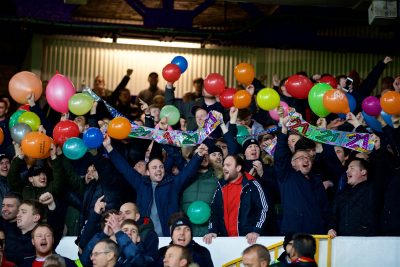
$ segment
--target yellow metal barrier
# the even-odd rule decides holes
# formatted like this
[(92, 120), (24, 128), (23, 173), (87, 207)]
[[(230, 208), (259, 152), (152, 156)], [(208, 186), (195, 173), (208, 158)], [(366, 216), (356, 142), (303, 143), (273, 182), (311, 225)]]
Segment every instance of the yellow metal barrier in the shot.
[[(319, 259), (319, 243), (320, 239), (327, 239), (327, 260), (326, 265), (327, 267), (331, 267), (331, 249), (332, 241), (329, 235), (313, 235), (313, 236), (316, 240), (316, 250), (315, 259), (317, 263)], [(273, 249), (274, 260), (276, 260), (279, 256), (279, 250), (283, 245), (283, 241), (276, 243), (267, 247), (267, 249), (271, 252)], [(241, 257), (226, 263), (221, 266), (224, 267), (231, 267), (235, 266), (236, 267), (240, 267), (241, 261), (242, 263), (242, 259)]]

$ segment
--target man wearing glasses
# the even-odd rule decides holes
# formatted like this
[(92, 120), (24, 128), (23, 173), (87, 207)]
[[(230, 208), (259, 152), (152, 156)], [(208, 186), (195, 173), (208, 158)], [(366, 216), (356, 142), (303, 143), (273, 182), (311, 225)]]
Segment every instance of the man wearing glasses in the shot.
[(286, 125), (290, 117), (285, 118), (281, 117), (280, 122), (282, 126), (281, 133), (278, 134), (277, 143), (274, 160), (275, 164), (275, 169), (280, 189), (283, 213), (281, 228), (281, 233), (284, 234), (290, 232), (304, 232), (314, 234), (321, 234), (326, 233), (326, 222), (328, 209), (327, 200), (327, 196), (322, 183), (311, 171), (313, 164), (313, 160), (310, 154), (307, 150), (299, 149), (292, 154), (288, 146), (288, 130)]
[(119, 254), (119, 250), (118, 246), (115, 242), (110, 239), (105, 239), (103, 240), (98, 242), (94, 248), (90, 256), (91, 262), (92, 260), (93, 267), (112, 267), (116, 265)]

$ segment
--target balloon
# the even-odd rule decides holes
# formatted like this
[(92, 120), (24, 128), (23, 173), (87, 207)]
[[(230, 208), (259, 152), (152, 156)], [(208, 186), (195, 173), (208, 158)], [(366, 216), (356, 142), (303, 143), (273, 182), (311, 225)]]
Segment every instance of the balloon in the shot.
[(26, 104), (21, 106), (17, 109), (20, 110), (30, 111), (30, 105), (28, 104)]
[(57, 123), (53, 131), (53, 136), (55, 143), (62, 146), (65, 142), (68, 139), (74, 137), (78, 137), (80, 133), (78, 125), (73, 121), (69, 120), (65, 120)]
[[(357, 106), (356, 100), (355, 99), (351, 94), (347, 93), (346, 92), (346, 96), (348, 100), (350, 111), (350, 112), (354, 112)], [(346, 119), (346, 114), (342, 113), (341, 113), (337, 115), (339, 116), (338, 117), (342, 119)]]
[(242, 145), (244, 141), (248, 138), (249, 138), (250, 134), (249, 128), (243, 125), (237, 125), (237, 128), (238, 132), (236, 138), (237, 138), (237, 142), (241, 145)]
[(30, 126), (24, 123), (18, 123), (14, 125), (10, 130), (11, 137), (13, 140), (14, 141), (19, 144), (21, 143), (26, 134), (32, 132), (32, 130)]
[(344, 113), (346, 114), (350, 112), (349, 104), (346, 95), (342, 91), (335, 89), (331, 89), (326, 92), (323, 97), (323, 103), (326, 109), (330, 112), (338, 114), (339, 113)]
[(235, 93), (233, 98), (234, 106), (239, 109), (243, 109), (249, 107), (251, 103), (252, 97), (250, 93), (249, 93), (245, 90), (240, 90)]
[(381, 112), (382, 110), (380, 105), (380, 101), (377, 97), (373, 96), (369, 96), (363, 100), (362, 104), (362, 108), (365, 112), (367, 114), (371, 116), (378, 116)]
[(328, 84), (333, 88), (331, 89), (336, 89), (337, 87), (337, 83), (336, 79), (332, 76), (331, 75), (327, 75), (323, 77), (319, 80), (319, 83), (323, 83)]
[[(276, 121), (279, 121), (279, 117), (278, 108), (275, 108), (269, 111), (269, 113), (270, 117)], [(283, 101), (280, 101), (280, 106), (283, 108), (284, 112), (284, 116), (287, 116), (289, 111), (289, 107), (287, 103)]]
[(327, 91), (331, 90), (332, 88), (329, 84), (323, 83), (316, 83), (312, 88), (309, 93), (308, 97), (308, 101), (311, 109), (317, 116), (323, 118), (330, 114), (330, 113), (325, 107), (323, 103), (323, 99), (324, 95)]
[(189, 206), (187, 212), (187, 214), (190, 220), (193, 224), (202, 224), (207, 222), (208, 221), (211, 214), (211, 210), (209, 205), (203, 201), (193, 201)]
[(76, 137), (72, 137), (65, 141), (62, 148), (63, 152), (64, 155), (68, 158), (72, 160), (76, 160), (82, 158), (85, 154), (87, 152), (87, 148), (84, 143), (81, 139)]
[(169, 63), (164, 67), (162, 71), (162, 75), (166, 81), (170, 82), (172, 83), (176, 81), (180, 78), (181, 72), (180, 68), (175, 64)]
[(90, 111), (92, 107), (94, 101), (93, 98), (86, 94), (82, 93), (77, 93), (70, 98), (68, 102), (68, 107), (71, 112), (76, 115), (83, 115)]
[(177, 65), (179, 67), (181, 74), (185, 72), (188, 66), (188, 63), (186, 59), (182, 56), (177, 56), (170, 62), (173, 64)]
[(27, 156), (38, 159), (44, 159), (50, 156), (50, 149), (51, 145), (53, 142), (51, 138), (44, 134), (39, 132), (31, 132), (26, 134), (21, 143), (21, 148), (24, 154)]
[(87, 148), (92, 149), (97, 148), (101, 146), (103, 141), (103, 135), (101, 131), (97, 128), (93, 127), (90, 127), (83, 135), (83, 141)]
[(160, 119), (165, 117), (169, 120), (166, 122), (170, 125), (174, 125), (179, 121), (180, 117), (180, 113), (178, 109), (174, 106), (170, 105), (166, 105), (161, 109), (160, 114)]
[(64, 113), (68, 112), (68, 101), (76, 92), (75, 88), (71, 81), (65, 76), (60, 74), (55, 74), (49, 81), (46, 88), (46, 97), (47, 101), (51, 108), (59, 112)]
[(220, 101), (221, 105), (225, 108), (229, 108), (234, 106), (234, 94), (236, 93), (236, 89), (232, 88), (226, 88), (219, 96)]
[(288, 92), (292, 97), (300, 99), (306, 99), (308, 96), (309, 92), (313, 86), (313, 84), (310, 79), (302, 75), (292, 75), (286, 80), (285, 85), (286, 88)]
[(256, 97), (257, 103), (260, 108), (264, 110), (272, 110), (278, 106), (279, 106), (280, 102), (280, 97), (278, 93), (273, 89), (269, 88), (265, 88), (261, 90), (260, 90), (257, 95)]
[(24, 123), (28, 125), (29, 125), (33, 132), (38, 130), (40, 125), (41, 125), (41, 121), (37, 114), (36, 114), (33, 112), (25, 112), (21, 114), (18, 119), (18, 123)]
[(109, 124), (107, 130), (108, 135), (113, 138), (119, 140), (127, 138), (131, 131), (131, 125), (129, 121), (129, 120), (123, 117), (118, 117), (113, 119), (109, 122)]
[(239, 63), (234, 69), (234, 75), (237, 81), (242, 84), (247, 85), (251, 84), (253, 81), (255, 76), (255, 72), (254, 68), (251, 64), (247, 63)]
[(23, 71), (16, 74), (10, 79), (9, 84), (9, 92), (12, 98), (17, 102), (21, 104), (27, 104), (27, 96), (32, 93), (34, 93), (35, 101), (37, 101), (41, 96), (43, 90), (41, 81), (33, 72)]
[(14, 114), (10, 117), (9, 124), (9, 129), (11, 129), (14, 125), (18, 123), (18, 120), (21, 115), (27, 111), (25, 110), (17, 110), (17, 111), (13, 113)]
[(224, 90), (225, 88), (225, 81), (223, 76), (217, 73), (211, 73), (205, 78), (204, 83), (204, 89), (210, 94), (216, 96), (220, 95)]
[(395, 126), (393, 125), (392, 116), (388, 114), (382, 110), (381, 112), (381, 116), (385, 122), (385, 123), (391, 127)]
[(2, 128), (0, 126), (0, 146), (4, 141), (4, 133)]
[(380, 101), (381, 106), (382, 108), (387, 114), (394, 115), (400, 114), (400, 93), (393, 91), (389, 91), (387, 92), (381, 96)]
[(377, 132), (383, 132), (382, 130), (382, 126), (380, 122), (374, 117), (367, 114), (363, 111), (362, 110), (362, 114), (363, 116), (365, 121), (369, 127), (373, 130)]

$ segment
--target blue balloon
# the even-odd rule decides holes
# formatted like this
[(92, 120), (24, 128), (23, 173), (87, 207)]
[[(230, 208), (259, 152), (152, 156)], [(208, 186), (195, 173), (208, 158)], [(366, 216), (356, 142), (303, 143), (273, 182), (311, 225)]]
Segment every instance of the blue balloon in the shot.
[[(357, 104), (355, 99), (351, 94), (347, 93), (346, 94), (348, 100), (350, 111), (351, 112), (353, 113), (355, 111)], [(339, 118), (344, 119), (346, 119), (346, 114), (338, 114)]]
[(181, 71), (181, 73), (184, 73), (186, 70), (188, 66), (188, 63), (186, 59), (182, 56), (177, 56), (170, 62), (177, 65)]
[(365, 121), (369, 127), (373, 130), (377, 132), (383, 132), (382, 130), (382, 126), (380, 122), (374, 117), (372, 116), (370, 116), (363, 111), (362, 110), (362, 114), (363, 116)]
[(103, 135), (101, 131), (98, 128), (92, 127), (88, 129), (87, 130), (83, 135), (83, 141), (87, 148), (92, 149), (97, 148), (101, 146), (103, 141)]
[(72, 160), (76, 160), (82, 158), (85, 154), (87, 152), (87, 148), (84, 143), (82, 139), (75, 137), (74, 137), (67, 139), (67, 140), (64, 144), (62, 150), (63, 150), (63, 154), (68, 158)]
[(388, 114), (384, 111), (382, 110), (381, 112), (381, 116), (385, 122), (385, 123), (391, 127), (393, 127), (393, 122), (391, 118), (392, 118), (392, 116)]

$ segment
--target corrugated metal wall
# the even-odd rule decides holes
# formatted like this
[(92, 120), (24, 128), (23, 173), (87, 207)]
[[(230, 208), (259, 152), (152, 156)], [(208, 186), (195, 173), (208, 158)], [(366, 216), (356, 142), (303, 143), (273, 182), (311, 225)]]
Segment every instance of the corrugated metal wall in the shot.
[[(44, 38), (43, 47), (42, 80), (49, 80), (56, 70), (70, 78), (76, 86), (80, 87), (84, 80), (88, 86), (92, 86), (94, 78), (98, 73), (105, 77), (107, 88), (112, 89), (116, 87), (128, 68), (134, 68), (134, 73), (128, 87), (134, 95), (141, 90), (148, 87), (147, 77), (150, 72), (155, 71), (160, 74), (160, 81), (159, 86), (163, 88), (165, 83), (161, 75), (162, 68), (171, 61), (174, 56), (181, 55), (185, 57), (189, 63), (188, 69), (176, 84), (177, 89), (176, 96), (182, 97), (184, 93), (192, 90), (192, 79), (199, 77), (203, 77), (212, 72), (217, 72), (224, 75), (228, 86), (235, 86), (233, 71), (235, 65), (241, 62), (248, 62), (256, 66), (257, 77), (264, 74), (268, 77), (264, 82), (267, 86), (271, 86), (271, 76), (276, 73), (281, 78), (291, 75), (300, 70), (304, 70), (310, 75), (316, 73), (330, 73), (334, 75), (347, 74), (350, 70), (355, 69), (360, 73), (361, 77), (365, 77), (378, 60), (384, 59), (384, 55), (376, 55), (319, 51), (297, 50), (259, 49), (231, 48), (217, 49), (194, 49), (131, 45), (126, 45), (58, 38)], [(400, 73), (400, 62), (396, 60), (390, 63), (383, 76), (388, 75), (392, 76)]]
[(84, 80), (88, 86), (92, 86), (94, 78), (97, 74), (103, 75), (106, 81), (106, 87), (113, 90), (125, 74), (128, 67), (135, 70), (127, 87), (135, 94), (148, 87), (147, 77), (149, 73), (154, 71), (159, 73), (159, 85), (162, 89), (166, 84), (161, 75), (162, 68), (178, 55), (184, 56), (189, 64), (188, 68), (176, 84), (177, 90), (175, 95), (181, 97), (186, 92), (192, 90), (192, 79), (199, 77), (204, 77), (211, 72), (218, 72), (224, 76), (228, 85), (232, 87), (235, 83), (233, 69), (235, 65), (241, 62), (255, 62), (256, 52), (252, 50), (242, 49), (194, 49), (115, 44), (63, 39), (44, 39), (44, 45), (42, 79), (47, 80), (53, 76), (56, 70), (70, 78), (78, 88)]

